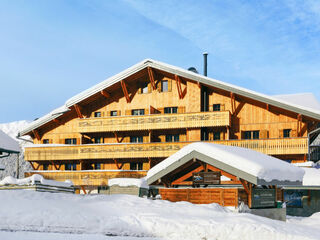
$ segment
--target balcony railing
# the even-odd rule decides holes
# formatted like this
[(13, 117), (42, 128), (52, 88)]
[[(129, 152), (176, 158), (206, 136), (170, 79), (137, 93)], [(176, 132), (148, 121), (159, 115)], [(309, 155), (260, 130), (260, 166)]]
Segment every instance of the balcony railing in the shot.
[(78, 186), (83, 185), (99, 186), (108, 184), (108, 179), (115, 178), (140, 178), (146, 176), (147, 171), (140, 171), (120, 170), (116, 171), (112, 170), (90, 170), (88, 171), (34, 171), (25, 173), (25, 176), (28, 177), (34, 174), (39, 174), (48, 179), (52, 179), (57, 181), (61, 181), (70, 180), (72, 181), (74, 185)]
[(231, 119), (229, 111), (223, 111), (221, 112), (204, 112), (194, 113), (172, 114), (159, 114), (136, 116), (121, 116), (98, 118), (79, 119), (79, 131), (88, 133), (92, 132), (125, 131), (144, 130), (168, 129), (183, 128), (225, 126), (230, 126), (230, 119)]
[[(43, 147), (44, 146), (38, 147), (34, 146), (25, 148), (25, 160), (30, 161), (41, 161), (64, 160), (75, 160), (98, 159), (113, 159), (118, 158), (122, 159), (129, 158), (158, 158), (167, 157), (171, 155), (192, 142), (176, 142), (168, 143), (140, 143), (104, 144), (77, 145), (59, 146), (56, 145)], [(214, 143), (240, 147), (249, 148), (266, 154), (273, 155), (308, 154), (308, 149), (307, 138), (283, 138), (281, 139), (266, 139), (244, 140), (231, 140), (215, 141)]]

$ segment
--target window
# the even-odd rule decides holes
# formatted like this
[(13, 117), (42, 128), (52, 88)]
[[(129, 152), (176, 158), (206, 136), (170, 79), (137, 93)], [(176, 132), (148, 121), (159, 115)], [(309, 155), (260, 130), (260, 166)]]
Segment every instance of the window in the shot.
[(94, 112), (94, 117), (101, 117), (101, 112)]
[(49, 144), (49, 139), (43, 139), (43, 144)]
[(259, 131), (244, 131), (243, 135), (243, 139), (259, 139)]
[(100, 137), (95, 137), (94, 139), (93, 137), (94, 143), (102, 143), (102, 138)]
[(161, 91), (164, 92), (168, 92), (168, 80), (162, 80), (161, 83)]
[(130, 142), (133, 143), (142, 143), (143, 141), (143, 136), (131, 136), (130, 138)]
[(75, 163), (69, 163), (65, 164), (65, 170), (74, 171), (76, 171), (76, 168), (77, 164)]
[(166, 137), (166, 142), (179, 142), (179, 134), (167, 134)]
[(133, 110), (132, 111), (132, 115), (144, 115), (144, 109), (135, 109)]
[(101, 168), (101, 164), (99, 163), (95, 163), (94, 166), (95, 171), (96, 170), (100, 170)]
[(43, 170), (48, 170), (49, 168), (49, 164), (43, 164)]
[(213, 104), (213, 111), (221, 111), (221, 105), (219, 104)]
[(146, 82), (144, 83), (142, 83), (141, 90), (142, 95), (143, 94), (148, 93), (148, 83)]
[(220, 140), (220, 134), (221, 136), (220, 132), (214, 132), (213, 135), (213, 140)]
[(132, 162), (134, 163), (130, 163), (130, 170), (143, 170), (143, 163), (141, 162)]
[(65, 144), (77, 144), (77, 142), (76, 138), (67, 138), (69, 139), (65, 139)]
[(290, 136), (291, 129), (283, 129), (283, 137), (285, 138), (289, 138)]
[(178, 111), (178, 107), (165, 107), (164, 110), (165, 115), (166, 114), (177, 113)]
[(117, 111), (111, 111), (110, 114), (110, 116), (117, 116), (117, 114), (118, 116)]

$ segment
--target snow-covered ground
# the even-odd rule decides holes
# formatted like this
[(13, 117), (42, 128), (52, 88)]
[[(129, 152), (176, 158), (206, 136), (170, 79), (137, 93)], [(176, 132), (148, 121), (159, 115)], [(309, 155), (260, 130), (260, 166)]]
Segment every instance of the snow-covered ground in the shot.
[(277, 221), (245, 213), (236, 213), (217, 204), (197, 205), (186, 202), (171, 203), (167, 201), (146, 199), (128, 195), (76, 195), (59, 193), (55, 194), (21, 190), (12, 191), (2, 190), (0, 194), (0, 239), (50, 239), (121, 239), (132, 240), (136, 238), (149, 239), (190, 239), (194, 240), (215, 239), (320, 239), (320, 229), (319, 225), (320, 213), (307, 218), (291, 218), (286, 222)]

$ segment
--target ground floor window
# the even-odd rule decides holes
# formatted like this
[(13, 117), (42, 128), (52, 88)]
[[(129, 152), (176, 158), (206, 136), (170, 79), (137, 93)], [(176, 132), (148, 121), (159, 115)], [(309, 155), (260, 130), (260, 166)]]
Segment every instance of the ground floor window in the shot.
[(77, 164), (75, 163), (69, 163), (65, 164), (65, 170), (76, 171), (77, 169), (76, 170)]
[(143, 163), (141, 162), (132, 162), (134, 163), (130, 163), (130, 170), (143, 170)]
[(76, 138), (68, 138), (66, 139), (65, 140), (65, 144), (77, 144)]
[(243, 139), (259, 139), (259, 132), (258, 130), (256, 131), (244, 131), (243, 134)]
[(101, 164), (99, 163), (95, 163), (94, 166), (95, 171), (96, 170), (100, 170), (101, 168)]
[(143, 136), (131, 136), (130, 138), (130, 142), (133, 143), (142, 143), (143, 141)]
[(166, 137), (166, 142), (179, 142), (179, 134), (167, 134)]

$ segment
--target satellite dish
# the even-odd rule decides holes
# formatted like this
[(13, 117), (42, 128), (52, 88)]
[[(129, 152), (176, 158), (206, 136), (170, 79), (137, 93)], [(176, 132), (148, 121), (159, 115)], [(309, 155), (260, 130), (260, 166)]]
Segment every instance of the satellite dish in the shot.
[(194, 67), (189, 67), (188, 70), (198, 74), (198, 72), (196, 68)]

